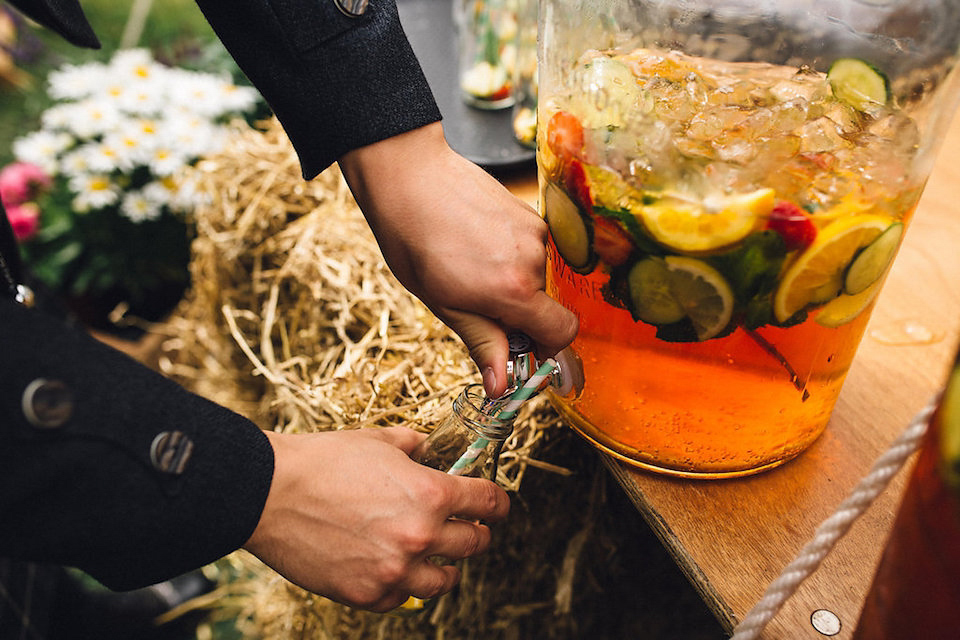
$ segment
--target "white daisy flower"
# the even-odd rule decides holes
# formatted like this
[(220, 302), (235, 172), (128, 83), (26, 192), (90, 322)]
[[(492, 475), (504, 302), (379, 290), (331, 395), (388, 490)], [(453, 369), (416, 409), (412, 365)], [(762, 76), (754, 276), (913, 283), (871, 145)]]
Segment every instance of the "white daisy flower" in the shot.
[(175, 181), (171, 178), (163, 178), (165, 179), (151, 181), (142, 187), (141, 192), (143, 196), (151, 202), (161, 207), (170, 206), (173, 202), (177, 185)]
[(82, 174), (89, 173), (92, 171), (88, 158), (88, 153), (86, 147), (81, 147), (63, 155), (60, 162), (60, 170), (68, 179)]
[(84, 145), (83, 149), (86, 161), (92, 171), (107, 174), (118, 170), (123, 171), (128, 171), (134, 168), (138, 163), (136, 149), (131, 150), (119, 136), (109, 136), (99, 142), (94, 142)]
[(162, 207), (139, 191), (124, 193), (120, 206), (120, 212), (126, 217), (134, 222), (138, 223), (159, 218), (162, 212)]
[(150, 141), (142, 136), (132, 135), (124, 131), (118, 131), (105, 136), (102, 143), (105, 152), (115, 154), (115, 168), (126, 173), (137, 167), (145, 165), (151, 154), (152, 145)]
[(225, 111), (221, 102), (223, 94), (220, 80), (213, 75), (184, 71), (179, 71), (175, 76), (175, 81), (171, 82), (170, 89), (170, 100), (175, 105), (181, 106), (208, 119), (218, 117)]
[(88, 63), (79, 65), (66, 65), (48, 74), (48, 94), (55, 100), (78, 100), (92, 95), (100, 90), (104, 83), (107, 73), (106, 67), (99, 63)]
[(259, 92), (252, 87), (235, 85), (231, 82), (224, 82), (219, 86), (220, 102), (223, 113), (249, 112), (253, 110), (260, 98)]
[(182, 178), (176, 185), (170, 204), (171, 208), (178, 211), (189, 211), (202, 206), (209, 205), (212, 201), (212, 194), (200, 187), (198, 179), (193, 177)]
[(38, 166), (50, 175), (56, 175), (58, 166), (58, 156), (73, 144), (74, 140), (68, 133), (48, 131), (42, 129), (17, 139), (13, 143), (13, 153), (17, 160), (33, 164)]
[(109, 77), (99, 93), (96, 97), (112, 102), (119, 110), (121, 102), (128, 91), (128, 86), (114, 77)]
[(186, 159), (171, 146), (161, 145), (154, 145), (151, 149), (148, 157), (144, 163), (150, 170), (153, 175), (161, 177), (171, 176), (182, 168), (187, 164)]
[(124, 88), (121, 93), (115, 96), (116, 102), (120, 109), (130, 114), (137, 115), (151, 115), (159, 113), (164, 109), (166, 102), (165, 89), (160, 83), (138, 82)]
[(78, 175), (68, 180), (68, 186), (75, 195), (72, 206), (79, 212), (84, 212), (93, 209), (99, 209), (118, 203), (120, 191), (117, 185), (110, 180), (108, 175), (96, 173)]
[(48, 108), (41, 115), (41, 126), (47, 130), (69, 130), (72, 124), (73, 114), (76, 109), (75, 103), (61, 103)]
[(97, 97), (79, 102), (63, 105), (59, 113), (55, 111), (52, 117), (67, 131), (81, 139), (88, 139), (100, 136), (116, 127), (122, 120), (122, 115), (114, 103)]
[(184, 157), (199, 157), (220, 149), (223, 143), (224, 136), (223, 128), (212, 124), (209, 120), (198, 115), (189, 113), (181, 109), (166, 120), (164, 130), (164, 134)]
[(140, 48), (118, 50), (109, 61), (108, 67), (111, 74), (123, 80), (149, 80), (160, 66), (154, 60), (152, 55), (148, 49)]

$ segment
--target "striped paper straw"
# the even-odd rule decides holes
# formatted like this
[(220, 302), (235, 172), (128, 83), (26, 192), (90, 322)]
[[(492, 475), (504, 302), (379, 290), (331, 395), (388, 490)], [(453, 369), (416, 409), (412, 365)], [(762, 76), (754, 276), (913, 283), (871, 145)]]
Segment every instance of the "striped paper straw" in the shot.
[[(545, 386), (553, 372), (557, 367), (556, 361), (549, 357), (526, 382), (510, 396), (507, 402), (496, 416), (499, 421), (507, 421), (513, 419), (523, 403)], [(488, 439), (482, 437), (472, 443), (446, 473), (453, 475), (461, 475), (466, 467), (475, 461), (481, 452), (489, 443)]]

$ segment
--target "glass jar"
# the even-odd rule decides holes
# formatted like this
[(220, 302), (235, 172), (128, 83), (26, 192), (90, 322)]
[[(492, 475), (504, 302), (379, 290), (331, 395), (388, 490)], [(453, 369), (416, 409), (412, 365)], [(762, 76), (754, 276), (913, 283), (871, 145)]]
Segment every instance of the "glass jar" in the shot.
[(491, 404), (486, 402), (482, 384), (472, 384), (466, 386), (453, 402), (451, 411), (411, 454), (412, 459), (422, 464), (451, 474), (486, 478), (495, 481), (498, 458), (504, 442), (513, 430), (513, 417), (503, 420), (490, 413)]
[(490, 110), (510, 108), (514, 102), (512, 83), (516, 54), (517, 18), (514, 0), (453, 0), (454, 22), (457, 31), (459, 79), (462, 97), (469, 106)]
[(825, 428), (875, 301), (930, 172), (934, 155), (957, 102), (957, 53), (960, 42), (960, 3), (947, 0), (702, 0), (541, 0), (539, 14), (538, 170), (541, 212), (550, 226), (548, 292), (580, 317), (580, 332), (573, 345), (584, 361), (586, 385), (580, 398), (555, 402), (566, 421), (601, 449), (638, 466), (680, 476), (721, 477), (748, 474), (779, 465), (807, 448)]
[(516, 57), (513, 85), (514, 99), (512, 118), (514, 136), (518, 143), (529, 148), (536, 148), (536, 126), (538, 91), (537, 68), (537, 25), (538, 0), (517, 0), (517, 24)]
[(852, 640), (899, 640), (905, 638), (922, 638), (926, 640), (954, 640), (960, 630), (960, 529), (960, 366), (955, 366), (940, 404), (932, 418), (900, 504), (899, 509), (861, 612)]

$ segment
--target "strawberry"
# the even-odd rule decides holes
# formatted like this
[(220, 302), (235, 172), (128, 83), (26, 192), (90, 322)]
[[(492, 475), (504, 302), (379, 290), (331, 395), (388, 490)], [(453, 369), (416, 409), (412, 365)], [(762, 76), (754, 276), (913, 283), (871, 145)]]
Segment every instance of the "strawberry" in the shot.
[(594, 218), (594, 250), (602, 261), (611, 266), (616, 266), (626, 262), (635, 247), (631, 236), (616, 222), (612, 219), (598, 216)]
[(547, 143), (551, 151), (563, 162), (580, 157), (584, 143), (584, 134), (583, 127), (575, 116), (565, 111), (558, 111), (550, 119), (547, 125)]
[(505, 99), (509, 97), (512, 91), (512, 87), (509, 85), (505, 85), (499, 89), (489, 96), (489, 101), (497, 101)]
[(775, 231), (783, 237), (787, 251), (807, 248), (816, 238), (817, 230), (809, 215), (794, 203), (787, 201), (778, 201), (771, 212), (767, 225), (767, 228)]
[(570, 159), (564, 165), (562, 182), (567, 192), (577, 204), (583, 212), (592, 212), (592, 207), (593, 203), (589, 188), (585, 171), (581, 162), (576, 159)]

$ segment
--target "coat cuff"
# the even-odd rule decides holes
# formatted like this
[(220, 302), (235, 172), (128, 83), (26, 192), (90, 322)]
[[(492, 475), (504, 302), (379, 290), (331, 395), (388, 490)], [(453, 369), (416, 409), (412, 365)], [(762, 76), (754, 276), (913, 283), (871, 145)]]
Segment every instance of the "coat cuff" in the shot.
[(249, 420), (185, 390), (172, 381), (56, 319), (6, 300), (0, 300), (0, 343), (5, 366), (0, 367), (0, 461), (0, 555), (79, 567), (113, 589), (130, 589), (158, 582), (215, 560), (243, 545), (258, 524), (273, 475), (273, 451), (264, 433)]

